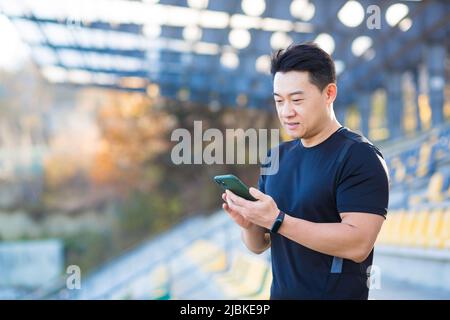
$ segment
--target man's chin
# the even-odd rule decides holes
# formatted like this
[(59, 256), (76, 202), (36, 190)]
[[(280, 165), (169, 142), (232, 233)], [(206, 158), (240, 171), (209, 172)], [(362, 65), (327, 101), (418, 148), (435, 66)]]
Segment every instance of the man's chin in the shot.
[(287, 135), (293, 139), (301, 139), (303, 136), (302, 132), (301, 132), (286, 130)]
[(305, 134), (305, 128), (301, 123), (297, 128), (293, 129), (289, 129), (289, 127), (285, 125), (283, 125), (284, 133), (285, 131), (286, 135), (293, 139), (300, 139), (304, 138)]

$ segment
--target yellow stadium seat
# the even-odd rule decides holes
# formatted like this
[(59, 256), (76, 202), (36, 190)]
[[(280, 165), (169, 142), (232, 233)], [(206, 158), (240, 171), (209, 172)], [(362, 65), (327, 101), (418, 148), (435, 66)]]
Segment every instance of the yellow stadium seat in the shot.
[(379, 234), (377, 238), (377, 243), (384, 244), (388, 244), (390, 239), (389, 238), (392, 232), (392, 230), (394, 223), (393, 223), (397, 216), (398, 211), (394, 210), (390, 210), (386, 216), (386, 220), (383, 224)]
[(167, 265), (162, 264), (155, 267), (148, 273), (134, 279), (128, 283), (126, 287), (119, 290), (113, 293), (111, 299), (116, 300), (143, 299), (158, 300), (167, 300), (172, 298), (171, 294), (169, 276), (169, 271)]
[(225, 295), (229, 298), (234, 299), (249, 295), (256, 294), (260, 291), (263, 285), (265, 279), (270, 271), (269, 267), (267, 262), (259, 258), (249, 256), (244, 257), (248, 260), (248, 269), (244, 277), (240, 277), (230, 278), (228, 280), (224, 280), (224, 278), (219, 278), (218, 284), (219, 282)]
[(414, 227), (416, 211), (411, 211), (404, 214), (401, 221), (400, 225), (399, 240), (396, 244), (405, 245), (410, 245), (411, 243), (412, 228)]
[(431, 143), (423, 143), (420, 148), (419, 154), (419, 158), (416, 173), (417, 177), (423, 177), (428, 174), (429, 170), (429, 160), (431, 155), (432, 147)]
[(446, 210), (445, 217), (443, 220), (442, 229), (442, 240), (440, 244), (440, 247), (444, 249), (450, 249), (450, 208)]
[(187, 255), (194, 261), (198, 264), (203, 271), (209, 272), (213, 272), (224, 271), (226, 267), (227, 260), (225, 251), (219, 246), (209, 241), (205, 240), (196, 240), (187, 250)]
[(426, 228), (424, 236), (419, 239), (418, 239), (417, 243), (419, 246), (430, 247), (435, 238), (436, 240), (441, 231), (443, 215), (443, 210), (441, 209), (435, 209), (430, 212), (428, 223), (428, 224)]
[(168, 267), (164, 265), (158, 267), (151, 272), (150, 277), (150, 281), (151, 285), (149, 298), (153, 300), (166, 300), (170, 299), (170, 291), (169, 272)]
[(421, 210), (415, 214), (415, 223), (413, 224), (411, 232), (411, 236), (409, 244), (415, 246), (421, 246), (422, 241), (425, 237), (428, 226), (429, 216), (429, 211), (427, 210)]
[(250, 262), (245, 254), (238, 252), (232, 262), (230, 268), (225, 272), (217, 274), (215, 278), (217, 282), (221, 283), (225, 283), (231, 281), (236, 281), (241, 279), (246, 276), (249, 269)]
[(438, 172), (435, 172), (430, 179), (427, 192), (427, 197), (429, 201), (433, 201), (438, 202), (442, 201), (444, 197), (442, 191), (444, 181), (444, 177), (442, 173)]
[(272, 273), (270, 267), (269, 270), (267, 274), (259, 291), (255, 294), (241, 297), (241, 299), (250, 300), (269, 300), (270, 298), (270, 292), (273, 278)]
[(389, 232), (388, 238), (387, 239), (387, 243), (392, 244), (399, 244), (401, 240), (402, 223), (407, 213), (403, 210), (398, 211), (395, 215), (392, 215), (391, 222), (390, 220), (391, 226)]
[(429, 245), (432, 247), (443, 249), (449, 249), (450, 247), (450, 208), (448, 208), (442, 213), (442, 217), (438, 226), (436, 229), (436, 233), (434, 237), (430, 240)]

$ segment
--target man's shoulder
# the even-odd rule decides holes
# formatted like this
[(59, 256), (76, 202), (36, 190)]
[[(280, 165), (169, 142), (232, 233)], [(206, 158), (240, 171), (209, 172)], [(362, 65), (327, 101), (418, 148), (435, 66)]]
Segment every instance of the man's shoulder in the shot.
[(389, 181), (389, 172), (384, 158), (380, 150), (370, 141), (362, 135), (349, 130), (347, 132), (343, 133), (344, 139), (348, 144), (349, 148), (342, 158), (341, 164), (343, 169), (346, 173), (346, 177), (356, 176), (355, 171), (360, 175), (362, 174), (368, 177), (377, 177), (377, 179), (384, 179), (385, 176)]
[(368, 168), (380, 162), (384, 163), (384, 158), (380, 150), (368, 139), (362, 135), (347, 128), (339, 132), (340, 138), (339, 154), (335, 164), (344, 166), (348, 168), (353, 167), (358, 168), (362, 166)]
[(369, 139), (362, 135), (358, 133), (347, 128), (346, 128), (340, 132), (341, 139), (343, 144), (346, 145), (348, 149), (352, 149), (354, 153), (355, 152), (376, 152), (379, 156), (383, 157), (381, 152)]
[(344, 127), (344, 129), (339, 132), (341, 136), (344, 140), (346, 140), (350, 141), (354, 143), (367, 143), (373, 145), (373, 143), (369, 141), (366, 137), (348, 128)]

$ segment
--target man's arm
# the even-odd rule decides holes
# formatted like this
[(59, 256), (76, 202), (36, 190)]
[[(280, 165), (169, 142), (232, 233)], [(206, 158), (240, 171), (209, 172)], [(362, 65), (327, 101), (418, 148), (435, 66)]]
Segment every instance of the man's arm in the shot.
[(358, 263), (363, 262), (368, 256), (372, 250), (378, 234), (384, 221), (384, 217), (380, 215), (368, 213), (351, 212), (341, 214), (342, 221), (339, 223), (316, 223), (286, 215), (283, 223), (278, 232), (282, 235), (304, 246), (316, 251), (326, 254), (352, 260)]
[[(356, 262), (361, 262), (365, 260), (371, 251), (384, 220), (384, 216), (368, 213), (350, 212), (341, 214), (342, 221), (339, 223), (316, 223), (286, 215), (283, 223), (278, 231), (282, 235), (306, 247), (319, 252), (352, 260)], [(278, 214), (279, 210), (273, 199), (269, 196), (254, 188), (250, 188), (250, 192), (258, 201), (252, 202), (238, 196), (227, 190), (227, 206), (239, 217), (250, 223), (260, 226), (264, 228), (270, 229)]]
[(270, 235), (262, 228), (257, 225), (253, 224), (249, 228), (245, 229), (243, 227), (241, 237), (242, 235), (242, 240), (246, 246), (249, 250), (256, 254), (261, 254), (270, 247), (271, 243), (270, 239)]

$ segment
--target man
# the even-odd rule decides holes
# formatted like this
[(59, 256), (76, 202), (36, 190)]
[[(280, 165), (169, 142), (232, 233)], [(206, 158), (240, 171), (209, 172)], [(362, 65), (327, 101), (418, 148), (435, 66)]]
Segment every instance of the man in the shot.
[(329, 55), (314, 44), (300, 44), (278, 51), (272, 58), (271, 72), (273, 76), (274, 98), (279, 119), (286, 132), (295, 139), (279, 145), (279, 170), (276, 175), (260, 175), (259, 190), (250, 187), (250, 192), (258, 201), (248, 201), (227, 190), (222, 196), (225, 201), (223, 207), (235, 222), (242, 227), (242, 240), (253, 253), (260, 253), (271, 247), (273, 280), (270, 299), (367, 299), (369, 290), (367, 281), (373, 256), (374, 243), (387, 214), (388, 198), (388, 175), (385, 163), (379, 150), (364, 137), (341, 126), (334, 116), (333, 105), (337, 92), (334, 62)]

